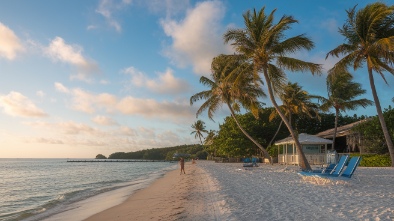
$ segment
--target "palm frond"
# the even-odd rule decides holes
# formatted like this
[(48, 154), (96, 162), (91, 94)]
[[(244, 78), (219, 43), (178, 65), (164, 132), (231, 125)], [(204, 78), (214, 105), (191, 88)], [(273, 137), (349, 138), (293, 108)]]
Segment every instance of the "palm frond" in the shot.
[(326, 60), (329, 56), (333, 56), (338, 57), (341, 55), (346, 55), (353, 52), (356, 48), (355, 45), (345, 44), (341, 44), (334, 49), (328, 52), (326, 56)]
[(294, 53), (300, 50), (307, 49), (305, 50), (310, 50), (314, 47), (314, 43), (307, 37), (304, 34), (289, 38), (279, 43), (272, 48), (272, 52), (276, 53), (282, 56), (284, 56), (289, 53)]
[(322, 65), (313, 63), (311, 62), (306, 62), (298, 59), (287, 57), (282, 56), (277, 58), (277, 62), (280, 67), (285, 68), (291, 71), (297, 72), (298, 71), (303, 71), (301, 72), (310, 71), (314, 76), (315, 74), (320, 75), (322, 72)]

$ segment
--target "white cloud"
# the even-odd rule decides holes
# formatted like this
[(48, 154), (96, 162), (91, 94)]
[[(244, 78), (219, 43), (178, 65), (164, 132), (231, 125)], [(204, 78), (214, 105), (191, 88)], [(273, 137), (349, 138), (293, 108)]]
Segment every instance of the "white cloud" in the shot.
[(12, 91), (7, 95), (0, 95), (0, 107), (2, 107), (5, 113), (12, 116), (27, 117), (46, 117), (47, 115), (46, 113), (37, 107), (36, 106), (33, 102), (19, 92)]
[(36, 95), (42, 98), (43, 96), (44, 98), (45, 94), (43, 91), (40, 90), (36, 92)]
[(185, 118), (195, 117), (195, 108), (191, 107), (188, 100), (180, 101), (159, 101), (152, 99), (147, 99), (137, 98), (130, 96), (119, 98), (114, 95), (106, 93), (96, 94), (85, 91), (79, 88), (65, 90), (60, 83), (57, 83), (58, 90), (70, 91), (69, 94), (71, 97), (71, 108), (75, 110), (91, 114), (101, 110), (105, 111), (108, 113), (113, 113), (118, 112), (127, 115), (143, 116), (149, 118), (158, 118), (167, 120), (170, 119), (181, 120)]
[(137, 134), (136, 130), (126, 126), (121, 126), (119, 129), (119, 133), (126, 136), (137, 136)]
[(162, 141), (163, 142), (172, 142), (179, 143), (181, 139), (180, 139), (179, 135), (175, 133), (172, 131), (165, 131), (162, 133), (157, 135), (158, 139)]
[[(114, 0), (101, 0), (97, 9), (96, 8), (96, 12), (104, 17), (108, 25), (115, 29), (117, 32), (121, 32), (122, 28), (118, 21), (114, 18), (113, 14), (131, 4), (132, 0), (123, 0), (119, 2)], [(91, 25), (87, 28), (91, 27), (95, 27)]]
[(126, 151), (134, 151), (142, 149), (179, 145), (181, 144), (193, 142), (190, 135), (183, 139), (178, 130), (174, 131), (167, 129), (163, 130), (156, 128), (152, 128), (142, 127), (134, 128), (122, 125), (108, 130), (101, 130), (86, 124), (69, 121), (52, 122), (38, 121), (29, 121), (23, 123), (37, 130), (46, 130), (45, 135), (36, 137), (25, 138), (25, 142), (34, 143), (59, 144), (77, 146), (92, 146), (109, 148), (113, 152), (125, 150)]
[(192, 65), (195, 72), (201, 75), (210, 73), (210, 70), (212, 58), (221, 53), (225, 53), (230, 52), (229, 47), (225, 46), (222, 38), (223, 28), (220, 23), (223, 18), (225, 11), (223, 3), (219, 1), (207, 1), (196, 4), (196, 7), (188, 11), (186, 17), (179, 22), (168, 18), (160, 21), (166, 35), (172, 38), (172, 45), (164, 53), (176, 64), (181, 67)]
[(122, 71), (123, 73), (131, 75), (132, 77), (131, 81), (133, 85), (134, 85), (138, 87), (142, 87), (146, 84), (144, 84), (146, 77), (145, 78), (144, 73), (133, 67), (128, 67)]
[(114, 119), (104, 116), (97, 115), (97, 116), (92, 119), (93, 122), (100, 125), (110, 126), (112, 125), (116, 125), (118, 124)]
[(42, 121), (37, 121), (35, 122), (26, 122), (25, 124), (33, 127), (37, 129), (46, 129), (52, 132), (61, 132), (62, 136), (66, 135), (70, 135), (73, 137), (80, 136), (78, 135), (85, 136), (106, 137), (109, 135), (105, 132), (90, 126), (86, 124), (69, 121), (58, 122), (54, 123), (50, 123)]
[(99, 68), (97, 64), (92, 60), (85, 58), (82, 54), (83, 49), (77, 45), (70, 45), (66, 44), (64, 40), (60, 37), (56, 37), (56, 38), (52, 40), (48, 47), (44, 49), (45, 53), (51, 58), (55, 61), (63, 62), (71, 65), (77, 69), (77, 73), (75, 75), (71, 75), (71, 79), (74, 79), (86, 81), (90, 81), (93, 75), (99, 73)]
[(143, 73), (139, 71), (133, 67), (129, 67), (122, 72), (132, 75), (131, 76), (131, 82), (134, 86), (146, 88), (151, 91), (156, 93), (165, 94), (178, 94), (186, 92), (190, 90), (190, 85), (185, 81), (181, 79), (174, 77), (173, 70), (168, 69), (163, 73), (158, 73), (158, 78), (154, 79), (150, 79)]
[(98, 28), (98, 26), (94, 25), (89, 25), (87, 28), (87, 30), (93, 30)]
[(96, 135), (101, 136), (104, 134), (103, 132), (88, 125), (82, 123), (70, 122), (62, 122), (57, 124), (56, 125), (66, 134), (70, 134), (74, 135), (81, 134)]
[(138, 115), (143, 116), (149, 118), (173, 119), (186, 118), (190, 118), (195, 116), (194, 113), (195, 113), (188, 102), (178, 103), (180, 102), (170, 102), (164, 101), (160, 102), (153, 99), (144, 99), (136, 98), (129, 96), (120, 100), (116, 107), (117, 110), (124, 114), (129, 115)]
[(73, 89), (72, 93), (73, 97), (73, 101), (72, 108), (86, 113), (93, 113), (97, 110), (95, 109), (100, 109), (102, 108), (110, 112), (116, 104), (117, 103), (117, 99), (115, 96), (105, 93), (100, 94), (96, 95), (89, 93), (81, 89)]
[(97, 109), (103, 109), (109, 112), (113, 112), (112, 111), (117, 102), (116, 96), (107, 93), (95, 94), (90, 93), (78, 88), (73, 89), (69, 89), (60, 83), (56, 82), (55, 85), (56, 90), (63, 93), (71, 95), (72, 99), (71, 104), (71, 108), (75, 110), (87, 113), (93, 113), (97, 111)]
[(55, 87), (57, 91), (64, 93), (66, 93), (66, 94), (70, 92), (68, 88), (66, 88), (63, 84), (56, 82), (55, 83)]
[(22, 52), (25, 50), (21, 43), (19, 39), (12, 30), (0, 22), (0, 58), (3, 57), (6, 59), (11, 60), (15, 59), (17, 55), (17, 53)]
[(101, 79), (99, 83), (103, 85), (107, 85), (111, 83), (107, 80), (102, 79), (102, 81)]
[(38, 137), (40, 138), (36, 138), (31, 141), (32, 142), (38, 143), (51, 144), (64, 144), (64, 141), (58, 139), (50, 138)]

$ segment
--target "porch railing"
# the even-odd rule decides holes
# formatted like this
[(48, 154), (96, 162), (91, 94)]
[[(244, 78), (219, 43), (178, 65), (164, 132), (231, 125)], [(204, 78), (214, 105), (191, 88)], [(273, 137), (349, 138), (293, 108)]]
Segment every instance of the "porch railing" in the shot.
[[(326, 164), (326, 154), (322, 153), (318, 154), (305, 154), (306, 159), (308, 160), (309, 164), (314, 165), (319, 165)], [(279, 164), (283, 164), (298, 165), (298, 155), (291, 155), (279, 154), (278, 157), (278, 162)]]

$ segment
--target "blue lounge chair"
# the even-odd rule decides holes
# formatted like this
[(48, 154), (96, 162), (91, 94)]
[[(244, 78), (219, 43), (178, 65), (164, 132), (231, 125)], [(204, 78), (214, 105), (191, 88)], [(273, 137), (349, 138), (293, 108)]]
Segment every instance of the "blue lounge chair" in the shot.
[(311, 171), (314, 173), (331, 173), (331, 171), (338, 165), (336, 164), (329, 164), (326, 168), (321, 169), (317, 169)]
[(343, 170), (347, 161), (349, 157), (348, 155), (342, 155), (342, 156), (337, 164), (332, 168), (330, 172), (326, 172), (325, 170), (313, 172), (314, 171), (306, 171), (298, 172), (299, 175), (304, 176), (324, 175), (329, 176), (339, 176)]
[(355, 171), (361, 160), (361, 157), (352, 157), (349, 162), (345, 170), (339, 175), (324, 174), (314, 173), (314, 175), (307, 176), (303, 176), (303, 179), (307, 181), (313, 181), (318, 184), (324, 184), (332, 182), (343, 181), (349, 180), (351, 178)]
[(250, 158), (245, 158), (247, 159), (244, 159), (244, 162), (243, 167), (258, 167), (257, 161), (258, 163), (258, 158), (252, 158), (252, 160), (248, 159)]
[(349, 162), (347, 167), (341, 175), (341, 177), (351, 178), (359, 164), (361, 160), (361, 157), (352, 157)]
[(353, 174), (359, 163), (361, 159), (361, 157), (352, 157), (349, 162), (346, 168), (343, 172), (343, 173), (324, 174), (316, 174), (313, 176), (323, 178), (338, 177), (340, 176), (350, 178)]

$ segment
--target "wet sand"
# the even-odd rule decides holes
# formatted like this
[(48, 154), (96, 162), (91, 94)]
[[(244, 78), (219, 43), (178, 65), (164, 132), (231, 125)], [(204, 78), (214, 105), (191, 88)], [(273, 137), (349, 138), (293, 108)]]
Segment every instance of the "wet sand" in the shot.
[(214, 205), (213, 201), (210, 198), (215, 190), (215, 186), (208, 174), (194, 164), (186, 163), (185, 168), (186, 174), (180, 174), (180, 168), (165, 174), (164, 177), (157, 180), (149, 186), (136, 192), (123, 203), (89, 217), (86, 221), (100, 221), (115, 220), (119, 221), (140, 220), (217, 220), (218, 207)]

